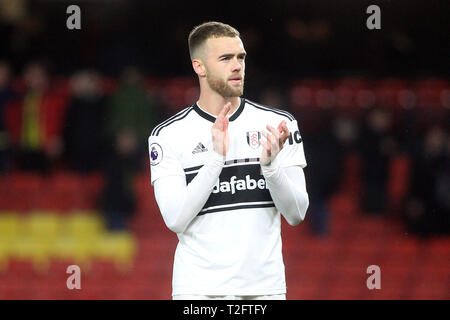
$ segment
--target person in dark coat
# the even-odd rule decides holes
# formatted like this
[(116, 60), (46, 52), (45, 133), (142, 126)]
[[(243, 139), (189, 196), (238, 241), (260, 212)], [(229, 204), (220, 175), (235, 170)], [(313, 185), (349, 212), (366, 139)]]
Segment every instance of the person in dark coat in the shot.
[(303, 136), (308, 143), (305, 143), (305, 151), (309, 165), (305, 173), (306, 180), (308, 184), (308, 192), (310, 200), (310, 215), (312, 231), (316, 234), (324, 237), (328, 231), (328, 222), (330, 213), (328, 202), (332, 194), (336, 191), (342, 171), (342, 153), (334, 133), (331, 118), (330, 111), (326, 110), (316, 111), (318, 117), (316, 120), (319, 125), (308, 134)]
[(408, 230), (420, 236), (431, 236), (437, 234), (450, 234), (450, 142), (448, 134), (441, 127), (434, 127), (427, 132), (425, 137), (420, 143), (420, 151), (412, 156), (412, 164), (410, 190), (409, 195), (405, 209), (405, 217)]
[(73, 95), (69, 103), (66, 115), (63, 137), (64, 143), (64, 153), (69, 168), (81, 173), (87, 173), (95, 170), (99, 170), (104, 160), (105, 147), (104, 130), (105, 104), (105, 98), (101, 89), (99, 76), (94, 71), (82, 71), (74, 76), (72, 80)]
[(370, 214), (379, 215), (385, 212), (387, 204), (387, 186), (389, 167), (390, 161), (394, 152), (396, 143), (391, 131), (392, 119), (390, 114), (387, 110), (376, 108), (370, 111), (367, 116), (365, 125), (362, 129), (362, 133), (360, 143), (360, 149), (362, 157), (362, 208), (365, 214)]

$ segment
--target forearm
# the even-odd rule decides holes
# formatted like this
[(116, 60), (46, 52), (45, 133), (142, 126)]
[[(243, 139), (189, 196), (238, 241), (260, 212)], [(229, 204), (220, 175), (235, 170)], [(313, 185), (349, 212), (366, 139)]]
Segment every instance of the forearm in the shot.
[(304, 174), (302, 168), (297, 166), (284, 168), (279, 167), (276, 163), (272, 163), (270, 166), (261, 166), (264, 177), (272, 198), (276, 207), (282, 214), (290, 225), (296, 225), (304, 220), (309, 203), (309, 198), (306, 189)]
[(185, 178), (180, 176), (166, 177), (155, 182), (155, 196), (164, 220), (168, 228), (177, 233), (182, 233), (190, 223), (198, 214), (208, 199), (221, 172), (224, 162), (223, 157), (211, 150), (210, 157), (202, 168), (198, 172), (194, 179), (186, 186)]

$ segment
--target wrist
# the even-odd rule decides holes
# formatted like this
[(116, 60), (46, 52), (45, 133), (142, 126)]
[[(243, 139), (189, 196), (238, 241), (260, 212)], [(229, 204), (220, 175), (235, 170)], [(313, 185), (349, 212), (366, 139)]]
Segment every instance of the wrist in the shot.
[(261, 164), (261, 166), (262, 172), (265, 177), (269, 177), (273, 175), (278, 171), (280, 167), (278, 162), (275, 157), (271, 162), (270, 162), (266, 164)]
[(213, 164), (223, 166), (224, 164), (225, 158), (226, 157), (219, 153), (214, 150), (213, 149), (210, 153), (209, 151), (209, 162)]

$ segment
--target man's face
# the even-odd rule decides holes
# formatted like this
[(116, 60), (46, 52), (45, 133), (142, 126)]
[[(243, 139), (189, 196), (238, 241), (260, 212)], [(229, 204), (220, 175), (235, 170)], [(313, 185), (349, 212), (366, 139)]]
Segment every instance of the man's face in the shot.
[(219, 94), (224, 97), (237, 97), (242, 95), (244, 88), (245, 66), (245, 59), (246, 53), (241, 39), (237, 37), (223, 37), (219, 38), (209, 38), (205, 44), (205, 59), (206, 79), (210, 87)]

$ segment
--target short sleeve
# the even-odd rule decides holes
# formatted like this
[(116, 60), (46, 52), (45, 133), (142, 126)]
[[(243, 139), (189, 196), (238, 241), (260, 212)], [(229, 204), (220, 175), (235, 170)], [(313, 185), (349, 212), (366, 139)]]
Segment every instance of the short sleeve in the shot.
[(170, 146), (165, 139), (159, 136), (150, 136), (148, 140), (149, 146), (150, 167), (151, 179), (152, 186), (156, 180), (162, 177), (168, 176), (172, 176), (176, 175), (185, 176), (185, 174), (181, 164), (176, 154)]
[(303, 140), (300, 133), (297, 122), (298, 121), (294, 120), (287, 123), (290, 135), (286, 141), (283, 148), (280, 152), (277, 157), (281, 167), (298, 166), (303, 168), (307, 166), (303, 145)]

